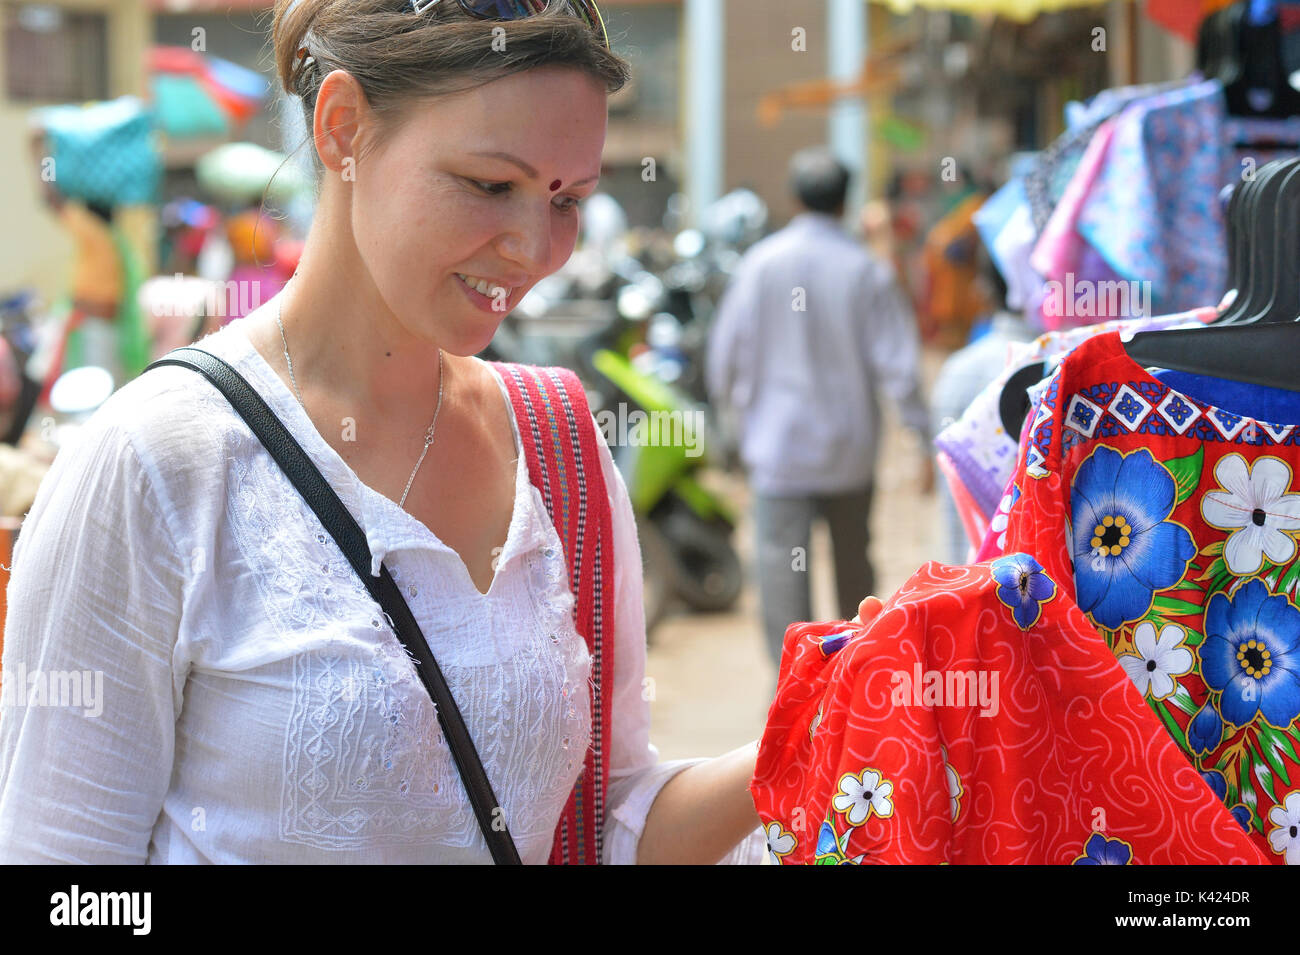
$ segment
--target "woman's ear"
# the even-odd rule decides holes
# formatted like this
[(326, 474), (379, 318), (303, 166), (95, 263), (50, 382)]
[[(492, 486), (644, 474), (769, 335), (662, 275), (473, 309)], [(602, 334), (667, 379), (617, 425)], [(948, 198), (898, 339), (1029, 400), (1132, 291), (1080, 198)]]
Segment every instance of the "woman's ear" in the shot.
[(345, 70), (334, 70), (324, 78), (318, 90), (314, 112), (313, 133), (316, 149), (325, 168), (341, 174), (344, 179), (350, 181), (354, 179), (361, 128), (372, 115), (365, 94), (357, 80)]

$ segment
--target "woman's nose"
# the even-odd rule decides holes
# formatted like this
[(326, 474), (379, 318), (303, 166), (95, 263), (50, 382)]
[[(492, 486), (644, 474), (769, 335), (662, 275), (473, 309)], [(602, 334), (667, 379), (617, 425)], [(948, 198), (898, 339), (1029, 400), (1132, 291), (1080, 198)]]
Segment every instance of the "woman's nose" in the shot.
[(549, 201), (542, 211), (523, 213), (500, 243), (501, 252), (523, 269), (533, 274), (540, 274), (550, 271), (552, 248), (552, 230), (550, 206)]

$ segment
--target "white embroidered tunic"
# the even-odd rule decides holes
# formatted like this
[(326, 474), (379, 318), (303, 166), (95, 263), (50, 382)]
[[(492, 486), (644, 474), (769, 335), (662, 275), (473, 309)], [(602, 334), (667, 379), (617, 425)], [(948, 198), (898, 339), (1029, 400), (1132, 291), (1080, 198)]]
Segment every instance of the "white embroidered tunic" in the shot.
[[(224, 397), (195, 371), (169, 366), (149, 372), (117, 391), (56, 459), (20, 532), (8, 594), (0, 717), (0, 862), (179, 863), (487, 863), (491, 860), (427, 694), (395, 634), (315, 515)], [(590, 738), (589, 654), (576, 629), (561, 543), (529, 475), (512, 410), (518, 462), (513, 515), (489, 591), (479, 593), (460, 557), (415, 517), (363, 483), (324, 439), (236, 321), (199, 344), (236, 367), (281, 419), (364, 529), (375, 564), (387, 564), (447, 677), (525, 862), (543, 864)], [(639, 553), (634, 518), (623, 481), (603, 440), (599, 452), (613, 515), (616, 575), (614, 709), (603, 862), (632, 863), (649, 808), (664, 782), (694, 761), (661, 762), (649, 739), (649, 706), (642, 692), (645, 658)], [(759, 862), (764, 844), (758, 829), (724, 861)]]

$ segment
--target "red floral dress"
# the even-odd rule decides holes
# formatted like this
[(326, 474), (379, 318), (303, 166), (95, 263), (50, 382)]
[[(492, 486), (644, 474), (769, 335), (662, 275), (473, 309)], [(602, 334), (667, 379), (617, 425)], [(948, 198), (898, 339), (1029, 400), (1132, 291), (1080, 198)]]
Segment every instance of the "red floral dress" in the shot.
[(872, 623), (799, 623), (787, 630), (778, 690), (765, 728), (751, 790), (777, 863), (1032, 863), (1083, 864), (1264, 862), (1263, 854), (1175, 744), (1059, 581), (1026, 554), (1013, 554), (988, 563), (957, 567), (928, 563), (893, 596)]
[(1012, 484), (1005, 550), (1030, 552), (1080, 609), (1163, 728), (1262, 852), (1274, 862), (1300, 863), (1300, 741), (1300, 610), (1297, 606), (1300, 521), (1300, 430), (1293, 424), (1266, 422), (1231, 413), (1175, 391), (1129, 358), (1117, 333), (1096, 337), (1073, 351), (1051, 380), (1037, 410)]

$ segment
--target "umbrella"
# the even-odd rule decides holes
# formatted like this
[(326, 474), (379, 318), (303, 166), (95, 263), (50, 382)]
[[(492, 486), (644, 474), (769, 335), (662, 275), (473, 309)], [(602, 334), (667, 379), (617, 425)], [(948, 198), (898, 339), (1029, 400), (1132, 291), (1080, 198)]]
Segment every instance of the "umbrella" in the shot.
[(299, 167), (287, 162), (284, 154), (251, 143), (237, 142), (222, 145), (203, 155), (196, 164), (196, 175), (199, 185), (215, 198), (233, 204), (242, 205), (260, 200), (266, 190), (269, 197), (278, 200), (289, 199), (307, 186), (307, 180)]
[(268, 83), (260, 74), (218, 57), (200, 53), (185, 47), (154, 46), (150, 51), (149, 64), (151, 96), (159, 127), (171, 137), (179, 139), (226, 135), (232, 126), (244, 123), (259, 110), (268, 90)]

